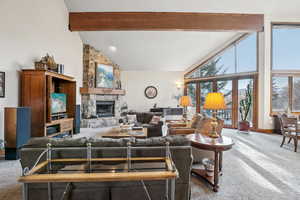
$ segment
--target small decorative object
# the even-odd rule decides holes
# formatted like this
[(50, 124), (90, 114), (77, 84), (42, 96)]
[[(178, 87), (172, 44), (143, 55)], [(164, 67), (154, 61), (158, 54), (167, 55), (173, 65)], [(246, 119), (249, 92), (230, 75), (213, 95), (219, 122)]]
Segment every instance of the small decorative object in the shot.
[(204, 158), (202, 161), (203, 164), (205, 169), (206, 173), (207, 176), (212, 177), (214, 174), (214, 161), (212, 159)]
[(152, 86), (148, 86), (148, 88), (147, 86), (144, 92), (145, 96), (149, 99), (153, 99), (157, 96), (158, 92), (156, 87)]
[(121, 83), (121, 81), (120, 80), (116, 80), (116, 89), (121, 89), (122, 88)]
[(249, 115), (252, 103), (252, 90), (250, 84), (248, 84), (246, 90), (246, 94), (244, 99), (240, 100), (240, 104), (239, 111), (241, 119), (241, 121), (239, 123), (239, 131), (248, 132), (249, 132), (250, 126), (250, 124), (248, 120), (247, 122), (248, 115)]
[(208, 93), (205, 100), (204, 109), (210, 110), (214, 111), (212, 113), (212, 120), (211, 124), (212, 128), (212, 132), (208, 135), (213, 138), (218, 138), (219, 136), (217, 133), (216, 129), (218, 125), (217, 118), (217, 110), (222, 110), (226, 109), (226, 106), (224, 96), (222, 93), (218, 93), (218, 92), (216, 93)]
[(5, 97), (5, 72), (0, 72), (0, 97), (3, 98)]
[(96, 87), (101, 88), (113, 88), (113, 84), (114, 76), (113, 71), (114, 71), (112, 66), (111, 65), (99, 64), (96, 63), (96, 70), (95, 68), (96, 74), (96, 79), (95, 83)]
[(180, 99), (179, 105), (183, 107), (184, 108), (184, 112), (183, 117), (184, 121), (188, 121), (186, 120), (187, 116), (187, 107), (190, 106), (191, 106), (191, 100), (189, 96), (182, 96)]
[(53, 56), (49, 56), (49, 54), (45, 54), (47, 55), (40, 60), (41, 61), (35, 62), (35, 68), (39, 70), (46, 70), (57, 71), (57, 65), (54, 60), (54, 57)]
[(57, 64), (57, 73), (63, 74), (64, 72), (64, 65), (60, 64)]

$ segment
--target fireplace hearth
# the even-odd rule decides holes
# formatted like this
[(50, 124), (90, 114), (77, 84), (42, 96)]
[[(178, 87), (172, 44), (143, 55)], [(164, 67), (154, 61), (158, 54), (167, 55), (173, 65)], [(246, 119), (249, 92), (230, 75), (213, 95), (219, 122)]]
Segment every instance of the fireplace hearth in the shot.
[(114, 117), (115, 115), (115, 101), (96, 101), (96, 113), (98, 117)]

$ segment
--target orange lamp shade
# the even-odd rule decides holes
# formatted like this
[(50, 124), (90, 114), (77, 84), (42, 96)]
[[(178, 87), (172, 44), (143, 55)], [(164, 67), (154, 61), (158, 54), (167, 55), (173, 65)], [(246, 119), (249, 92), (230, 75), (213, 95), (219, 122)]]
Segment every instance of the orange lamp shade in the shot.
[(224, 96), (222, 93), (208, 93), (208, 95), (207, 95), (205, 100), (204, 109), (211, 110), (219, 110), (226, 109), (226, 106)]
[(191, 106), (191, 100), (189, 96), (182, 96), (180, 99), (180, 103), (179, 101), (180, 106), (187, 107), (187, 106)]

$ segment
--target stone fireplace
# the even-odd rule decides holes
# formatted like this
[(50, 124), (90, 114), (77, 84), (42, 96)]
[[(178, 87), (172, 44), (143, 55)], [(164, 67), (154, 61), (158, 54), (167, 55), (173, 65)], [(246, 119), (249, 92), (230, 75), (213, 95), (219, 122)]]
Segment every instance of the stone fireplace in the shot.
[[(84, 51), (83, 55), (84, 59), (83, 86), (80, 90), (82, 99), (82, 114), (81, 127), (86, 128), (93, 128), (113, 126), (118, 125), (119, 117), (120, 119), (122, 101), (125, 91), (120, 88), (120, 71), (119, 66), (115, 64), (101, 52), (97, 50), (89, 45), (84, 45)], [(114, 76), (114, 84), (113, 88), (96, 88), (95, 83), (95, 73), (96, 65), (100, 63), (113, 66)]]
[(114, 117), (115, 115), (115, 101), (96, 101), (96, 115), (99, 117)]

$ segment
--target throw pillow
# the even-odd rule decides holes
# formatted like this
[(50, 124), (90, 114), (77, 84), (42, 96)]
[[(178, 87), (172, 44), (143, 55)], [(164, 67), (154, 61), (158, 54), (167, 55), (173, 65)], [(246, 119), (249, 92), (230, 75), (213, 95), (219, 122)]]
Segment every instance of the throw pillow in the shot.
[(137, 116), (135, 115), (127, 115), (127, 121), (129, 124), (133, 124), (137, 123)]
[(204, 117), (200, 114), (195, 114), (192, 119), (190, 124), (190, 128), (196, 129), (198, 126), (198, 125), (202, 119)]
[(160, 116), (153, 116), (150, 122), (150, 124), (158, 124), (159, 123), (161, 119)]

